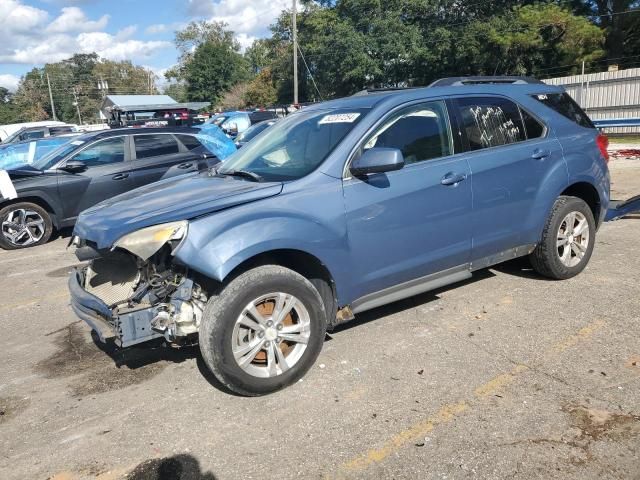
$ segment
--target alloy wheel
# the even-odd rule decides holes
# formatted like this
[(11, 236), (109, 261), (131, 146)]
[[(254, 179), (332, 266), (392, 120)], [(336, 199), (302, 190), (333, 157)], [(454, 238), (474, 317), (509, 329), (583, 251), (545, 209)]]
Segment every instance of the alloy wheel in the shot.
[(580, 263), (584, 257), (588, 249), (590, 233), (588, 219), (581, 213), (575, 210), (565, 216), (560, 225), (557, 236), (557, 249), (560, 260), (566, 267), (574, 267)]
[(8, 212), (2, 220), (1, 229), (2, 235), (8, 242), (17, 247), (26, 247), (34, 244), (40, 241), (45, 234), (46, 227), (45, 222), (41, 215), (36, 211), (25, 209), (16, 209)]
[(283, 374), (296, 365), (303, 355), (309, 341), (311, 324), (309, 312), (302, 302), (294, 296), (283, 292), (277, 292), (261, 296), (246, 305), (236, 320), (232, 335), (232, 348), (234, 357), (238, 365), (247, 373), (255, 377), (268, 378)]

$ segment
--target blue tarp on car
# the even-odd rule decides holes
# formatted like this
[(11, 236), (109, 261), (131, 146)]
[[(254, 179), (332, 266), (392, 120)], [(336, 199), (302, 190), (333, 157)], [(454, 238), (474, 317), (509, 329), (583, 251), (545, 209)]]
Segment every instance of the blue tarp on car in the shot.
[(237, 149), (234, 143), (218, 126), (211, 124), (204, 124), (195, 127), (200, 129), (201, 133), (197, 134), (196, 136), (205, 147), (212, 153), (213, 153), (222, 161), (235, 152)]

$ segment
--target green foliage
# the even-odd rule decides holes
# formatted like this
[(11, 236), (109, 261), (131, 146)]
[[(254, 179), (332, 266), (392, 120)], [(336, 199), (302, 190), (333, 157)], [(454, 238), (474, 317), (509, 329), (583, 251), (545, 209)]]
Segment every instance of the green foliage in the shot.
[(187, 83), (187, 94), (190, 101), (208, 101), (214, 103), (229, 89), (237, 83), (246, 79), (248, 75), (248, 66), (244, 57), (238, 52), (239, 48), (231, 42), (207, 41), (196, 48), (195, 52), (186, 66), (184, 76)]
[(275, 103), (277, 99), (277, 90), (273, 84), (273, 80), (270, 68), (263, 68), (249, 84), (244, 95), (244, 100), (248, 106), (252, 107), (269, 106)]

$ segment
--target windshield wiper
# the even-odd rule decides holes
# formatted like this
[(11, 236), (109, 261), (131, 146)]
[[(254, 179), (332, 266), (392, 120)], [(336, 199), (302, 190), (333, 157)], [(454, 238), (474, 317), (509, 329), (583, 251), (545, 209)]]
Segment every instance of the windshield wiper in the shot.
[(263, 177), (253, 172), (245, 170), (230, 170), (228, 171), (218, 171), (217, 174), (221, 175), (230, 176), (234, 176), (246, 178), (252, 180), (256, 182), (263, 182)]

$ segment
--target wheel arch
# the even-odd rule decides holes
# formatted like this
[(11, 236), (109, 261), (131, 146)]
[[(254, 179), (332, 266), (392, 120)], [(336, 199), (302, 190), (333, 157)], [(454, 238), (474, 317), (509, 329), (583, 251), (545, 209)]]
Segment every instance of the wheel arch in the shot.
[(573, 196), (582, 199), (590, 208), (593, 214), (596, 224), (599, 225), (601, 219), (602, 201), (599, 192), (593, 184), (585, 181), (579, 181), (570, 185), (561, 192), (560, 195), (565, 196)]
[(223, 278), (222, 282), (226, 283), (250, 269), (265, 265), (278, 265), (296, 272), (309, 280), (319, 292), (324, 302), (328, 320), (330, 325), (335, 318), (337, 307), (337, 296), (335, 280), (329, 269), (319, 258), (305, 251), (291, 248), (281, 248), (261, 252), (245, 259), (237, 265)]
[(41, 197), (32, 195), (28, 195), (26, 196), (21, 196), (17, 198), (4, 202), (0, 205), (0, 209), (4, 208), (9, 205), (20, 203), (32, 203), (39, 206), (49, 213), (53, 225), (57, 230), (59, 227), (58, 217), (55, 210), (52, 206), (50, 202)]

